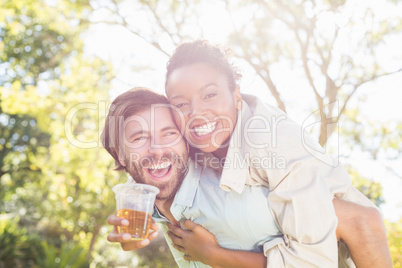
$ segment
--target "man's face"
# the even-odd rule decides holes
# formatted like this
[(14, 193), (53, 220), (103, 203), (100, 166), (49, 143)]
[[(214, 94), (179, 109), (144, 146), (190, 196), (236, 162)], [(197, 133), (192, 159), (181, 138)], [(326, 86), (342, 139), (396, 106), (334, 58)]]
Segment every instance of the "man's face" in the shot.
[(184, 178), (187, 168), (188, 153), (185, 141), (182, 138), (174, 122), (169, 108), (165, 107), (152, 107), (127, 118), (125, 121), (124, 138), (125, 159), (119, 160), (136, 182), (152, 185), (159, 188), (160, 192), (156, 198), (160, 200), (165, 200), (174, 197)]

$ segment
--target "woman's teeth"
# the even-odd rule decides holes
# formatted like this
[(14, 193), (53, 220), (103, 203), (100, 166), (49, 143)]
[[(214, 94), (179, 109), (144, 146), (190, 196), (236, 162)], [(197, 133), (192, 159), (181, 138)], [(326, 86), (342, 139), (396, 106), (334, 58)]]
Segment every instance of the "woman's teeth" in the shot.
[(206, 135), (212, 133), (215, 129), (217, 122), (211, 122), (213, 123), (208, 123), (198, 127), (195, 127), (193, 128), (197, 136), (201, 136)]

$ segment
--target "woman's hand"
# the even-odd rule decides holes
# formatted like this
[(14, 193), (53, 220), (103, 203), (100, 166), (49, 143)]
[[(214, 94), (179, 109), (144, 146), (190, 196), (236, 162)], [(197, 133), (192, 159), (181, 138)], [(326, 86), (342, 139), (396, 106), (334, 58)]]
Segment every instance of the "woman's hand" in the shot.
[(117, 226), (128, 226), (129, 222), (125, 219), (118, 217), (114, 215), (107, 218), (108, 224), (115, 226), (112, 232), (108, 234), (107, 239), (109, 242), (116, 243), (120, 243), (123, 250), (126, 251), (130, 251), (139, 249), (148, 246), (152, 240), (153, 240), (157, 237), (157, 233), (158, 227), (152, 219), (150, 230), (153, 230), (153, 232), (149, 234), (148, 238), (140, 241), (131, 241), (131, 235), (127, 233), (123, 233), (119, 234), (117, 230)]
[(187, 220), (182, 223), (183, 227), (188, 230), (183, 230), (182, 228), (169, 224), (167, 225), (169, 229), (168, 234), (171, 239), (173, 243), (172, 246), (176, 249), (185, 254), (183, 258), (188, 261), (198, 261), (210, 265), (211, 263), (211, 258), (213, 258), (213, 253), (216, 253), (220, 247), (214, 235), (207, 230), (203, 227), (189, 220)]

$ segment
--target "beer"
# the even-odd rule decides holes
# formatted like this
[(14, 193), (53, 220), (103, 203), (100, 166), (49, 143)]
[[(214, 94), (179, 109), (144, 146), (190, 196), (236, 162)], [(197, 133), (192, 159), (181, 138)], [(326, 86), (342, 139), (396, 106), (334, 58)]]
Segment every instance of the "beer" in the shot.
[(138, 211), (131, 209), (121, 209), (117, 211), (117, 217), (123, 218), (129, 221), (129, 226), (118, 226), (118, 233), (127, 233), (131, 234), (133, 240), (142, 240), (148, 237), (152, 217), (151, 214), (140, 211)]

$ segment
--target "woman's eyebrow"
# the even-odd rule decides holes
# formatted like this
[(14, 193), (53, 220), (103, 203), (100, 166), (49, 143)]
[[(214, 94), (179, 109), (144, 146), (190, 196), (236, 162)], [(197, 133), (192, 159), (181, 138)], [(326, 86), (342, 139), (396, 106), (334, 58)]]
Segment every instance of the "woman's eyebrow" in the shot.
[[(209, 87), (210, 86), (217, 86), (217, 84), (213, 82), (209, 82), (211, 83), (208, 83), (205, 85), (199, 88), (198, 91), (202, 91)], [(170, 100), (171, 102), (174, 99), (184, 97), (181, 95), (175, 95), (171, 97)]]
[(211, 83), (208, 83), (205, 85), (199, 88), (198, 91), (202, 91), (209, 87), (210, 86), (219, 86), (215, 83), (213, 82), (209, 82)]

